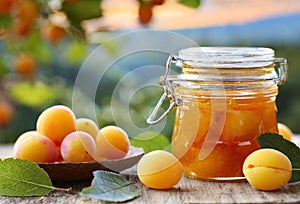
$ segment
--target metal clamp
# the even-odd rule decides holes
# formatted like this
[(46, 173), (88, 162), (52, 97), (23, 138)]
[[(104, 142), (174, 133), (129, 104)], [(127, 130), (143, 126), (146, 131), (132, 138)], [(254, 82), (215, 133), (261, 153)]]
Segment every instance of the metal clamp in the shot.
[(276, 71), (278, 75), (277, 84), (280, 85), (284, 84), (286, 82), (287, 78), (288, 69), (287, 60), (284, 58), (276, 58), (274, 59), (275, 67)]
[[(164, 76), (160, 78), (160, 83), (164, 88), (164, 92), (150, 115), (147, 119), (147, 123), (152, 125), (156, 124), (164, 119), (172, 110), (175, 106), (183, 105), (182, 104), (182, 100), (176, 96), (174, 88), (167, 79), (170, 73), (171, 67), (171, 65), (177, 63), (180, 59), (176, 56), (170, 55), (166, 63), (166, 70)], [(158, 113), (158, 112), (162, 105), (165, 100), (170, 100), (170, 104), (167, 110), (160, 116), (156, 119), (155, 119)]]
[(167, 96), (167, 95), (165, 92), (161, 97), (151, 114), (147, 119), (147, 123), (153, 125), (153, 124), (157, 124), (159, 122), (164, 118), (165, 118), (168, 113), (171, 112), (171, 111), (174, 107), (176, 105), (174, 101), (172, 102), (170, 102), (170, 104), (167, 110), (160, 116), (156, 119), (155, 118), (159, 110), (159, 109), (165, 100)]
[(171, 70), (171, 66), (172, 64), (176, 64), (179, 60), (180, 62), (180, 58), (176, 56), (172, 55), (170, 55), (167, 60), (166, 65), (166, 69), (165, 73), (163, 77), (161, 77), (160, 81), (160, 85), (164, 86), (166, 84), (166, 80), (169, 75)]

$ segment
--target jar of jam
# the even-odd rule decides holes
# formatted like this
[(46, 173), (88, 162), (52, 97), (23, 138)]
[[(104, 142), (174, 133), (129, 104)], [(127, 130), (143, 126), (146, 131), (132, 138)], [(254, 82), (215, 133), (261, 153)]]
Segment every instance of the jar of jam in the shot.
[[(277, 132), (276, 105), (275, 101), (278, 93), (278, 86), (286, 81), (287, 73), (287, 67), (286, 58), (274, 58), (274, 50), (267, 48), (245, 47), (193, 47), (180, 50), (178, 56), (170, 56), (167, 62), (165, 75), (161, 79), (160, 83), (164, 88), (164, 93), (148, 119), (148, 123), (154, 124), (162, 120), (175, 106), (177, 108), (172, 138), (172, 152), (182, 163), (184, 167), (184, 172), (187, 177), (206, 180), (234, 180), (243, 179), (242, 166), (245, 159), (250, 153), (260, 148), (256, 138), (264, 132)], [(158, 118), (157, 114), (159, 109), (166, 99), (170, 100), (169, 108)], [(172, 63), (181, 66), (182, 74), (170, 75)]]

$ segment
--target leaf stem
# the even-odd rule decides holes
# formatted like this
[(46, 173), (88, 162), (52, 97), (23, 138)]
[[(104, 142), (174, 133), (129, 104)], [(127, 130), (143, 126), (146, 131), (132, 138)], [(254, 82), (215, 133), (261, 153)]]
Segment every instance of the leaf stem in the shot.
[(300, 171), (300, 168), (292, 168), (292, 171)]
[(71, 193), (72, 192), (72, 188), (71, 187), (67, 188), (60, 188), (54, 187), (54, 190), (61, 191), (67, 193)]

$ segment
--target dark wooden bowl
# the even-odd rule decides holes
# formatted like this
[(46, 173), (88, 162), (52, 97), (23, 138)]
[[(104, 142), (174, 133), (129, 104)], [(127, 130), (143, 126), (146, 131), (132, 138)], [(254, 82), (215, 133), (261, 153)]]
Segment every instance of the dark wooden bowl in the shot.
[(115, 160), (109, 160), (98, 162), (86, 162), (74, 163), (66, 162), (44, 163), (39, 163), (39, 166), (45, 170), (48, 174), (53, 182), (68, 181), (83, 181), (92, 180), (93, 176), (92, 172), (96, 170), (103, 170), (115, 172), (120, 172), (131, 167), (138, 162), (141, 157), (142, 157), (144, 153), (143, 149), (131, 146), (128, 153), (124, 158)]

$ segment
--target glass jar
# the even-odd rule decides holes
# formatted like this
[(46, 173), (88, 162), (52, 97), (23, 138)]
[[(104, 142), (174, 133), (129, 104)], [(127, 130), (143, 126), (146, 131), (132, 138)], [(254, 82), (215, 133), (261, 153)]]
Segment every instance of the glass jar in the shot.
[[(242, 47), (196, 47), (180, 50), (178, 56), (170, 56), (167, 62), (165, 75), (161, 79), (161, 84), (164, 88), (164, 93), (154, 110), (147, 120), (149, 124), (155, 124), (164, 118), (173, 108), (177, 107), (172, 139), (172, 153), (179, 158), (183, 165), (185, 175), (190, 178), (209, 180), (232, 180), (243, 179), (242, 166), (245, 159), (250, 153), (260, 148), (256, 138), (261, 134), (267, 132), (277, 132), (276, 105), (275, 101), (278, 93), (278, 85), (285, 82), (287, 74), (286, 60), (282, 58), (275, 58), (273, 49), (267, 48)], [(170, 100), (170, 106), (159, 118), (155, 119), (159, 108), (166, 99)], [(171, 66), (174, 62), (181, 67), (182, 74), (171, 75)]]

